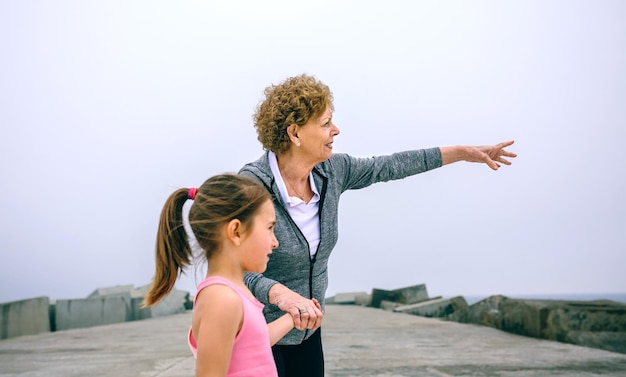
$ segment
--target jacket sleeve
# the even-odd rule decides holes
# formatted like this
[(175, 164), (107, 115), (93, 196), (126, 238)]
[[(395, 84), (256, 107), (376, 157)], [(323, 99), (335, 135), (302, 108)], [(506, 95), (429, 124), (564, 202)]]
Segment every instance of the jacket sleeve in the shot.
[(267, 278), (261, 274), (249, 272), (244, 272), (244, 282), (251, 291), (255, 297), (265, 305), (269, 305), (269, 291), (272, 286), (278, 283), (277, 281)]
[(376, 156), (365, 158), (359, 158), (344, 154), (335, 154), (332, 162), (334, 170), (344, 179), (342, 191), (353, 189), (358, 189), (366, 187), (374, 183), (400, 179), (434, 169), (442, 166), (441, 150), (437, 147), (435, 148), (405, 151), (383, 156)]

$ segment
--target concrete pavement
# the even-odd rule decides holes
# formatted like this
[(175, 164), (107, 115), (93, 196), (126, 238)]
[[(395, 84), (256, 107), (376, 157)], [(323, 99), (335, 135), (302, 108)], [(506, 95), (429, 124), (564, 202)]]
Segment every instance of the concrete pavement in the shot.
[[(564, 376), (573, 377), (603, 376), (608, 377), (626, 376), (626, 355), (601, 350), (508, 334), (491, 328), (427, 318), (358, 306), (337, 306), (329, 305), (325, 316), (322, 335), (324, 340), (327, 376), (333, 377), (372, 376), (396, 377), (488, 376), (519, 377)], [(190, 323), (191, 312), (138, 321), (18, 337), (0, 341), (0, 377), (71, 377), (75, 376), (130, 377), (181, 377), (194, 375), (194, 360), (186, 345), (186, 332)]]

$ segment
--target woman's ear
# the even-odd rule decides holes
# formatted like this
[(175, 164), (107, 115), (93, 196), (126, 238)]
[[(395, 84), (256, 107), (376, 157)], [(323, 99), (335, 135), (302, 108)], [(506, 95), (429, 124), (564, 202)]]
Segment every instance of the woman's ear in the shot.
[(242, 223), (237, 219), (232, 219), (227, 225), (227, 237), (231, 242), (237, 246), (241, 245), (242, 237)]
[(298, 125), (294, 123), (287, 128), (287, 132), (291, 141), (295, 144), (299, 143), (297, 131), (298, 131)]

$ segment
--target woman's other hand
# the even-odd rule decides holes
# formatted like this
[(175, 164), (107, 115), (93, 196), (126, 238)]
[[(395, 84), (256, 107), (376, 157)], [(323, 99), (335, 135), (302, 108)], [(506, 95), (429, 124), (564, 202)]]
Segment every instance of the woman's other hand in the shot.
[(295, 327), (299, 330), (309, 329), (314, 330), (320, 327), (324, 314), (318, 300), (314, 299), (308, 299), (300, 295), (281, 284), (275, 284), (270, 290), (270, 303), (277, 305), (283, 311), (292, 315)]

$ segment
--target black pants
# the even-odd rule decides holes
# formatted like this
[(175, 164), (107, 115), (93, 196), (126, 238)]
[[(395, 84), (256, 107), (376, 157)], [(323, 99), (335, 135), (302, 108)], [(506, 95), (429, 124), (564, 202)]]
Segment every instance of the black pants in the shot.
[(277, 368), (279, 377), (324, 377), (324, 360), (321, 339), (321, 328), (318, 328), (316, 332), (308, 339), (299, 345), (276, 345), (272, 347), (272, 351)]

